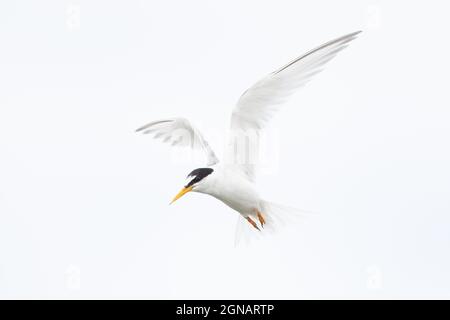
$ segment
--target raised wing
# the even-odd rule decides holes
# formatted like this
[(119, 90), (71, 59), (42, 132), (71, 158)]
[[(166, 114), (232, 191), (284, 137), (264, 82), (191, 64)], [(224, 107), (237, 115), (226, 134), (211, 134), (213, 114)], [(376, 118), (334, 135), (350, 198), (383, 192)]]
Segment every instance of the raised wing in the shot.
[[(312, 50), (296, 59), (262, 79), (256, 83), (242, 94), (235, 108), (232, 113), (231, 124), (231, 137), (228, 148), (227, 161), (231, 161), (239, 166), (249, 179), (254, 180), (254, 163), (247, 162), (249, 155), (242, 155), (242, 148), (236, 147), (236, 137), (242, 140), (242, 135), (248, 135), (248, 131), (257, 131), (263, 128), (268, 122), (279, 108), (280, 104), (284, 102), (299, 88), (304, 85), (315, 75), (321, 71), (326, 63), (336, 56), (338, 52), (347, 47), (348, 43), (354, 39), (362, 31), (358, 31), (341, 37), (326, 43)], [(253, 146), (258, 143), (253, 139), (248, 139)], [(252, 153), (246, 148), (245, 152)]]
[(199, 131), (185, 118), (173, 118), (171, 119), (161, 120), (149, 123), (137, 129), (136, 132), (141, 132), (144, 134), (153, 134), (154, 138), (162, 139), (162, 142), (169, 143), (173, 146), (186, 147), (203, 151), (206, 157), (208, 167), (220, 162), (206, 140), (203, 137)]

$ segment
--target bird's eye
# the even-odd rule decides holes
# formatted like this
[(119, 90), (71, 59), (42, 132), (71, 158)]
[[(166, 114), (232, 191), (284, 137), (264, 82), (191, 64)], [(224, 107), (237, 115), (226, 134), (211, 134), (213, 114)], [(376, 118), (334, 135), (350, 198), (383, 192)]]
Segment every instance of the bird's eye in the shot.
[(190, 187), (199, 182), (201, 180), (197, 177), (196, 177), (190, 181), (186, 186), (186, 187)]
[(189, 174), (188, 177), (189, 178), (193, 177), (193, 179), (188, 183), (186, 187), (190, 187), (204, 179), (206, 177), (214, 171), (213, 169), (209, 168), (198, 168), (200, 169), (196, 169)]

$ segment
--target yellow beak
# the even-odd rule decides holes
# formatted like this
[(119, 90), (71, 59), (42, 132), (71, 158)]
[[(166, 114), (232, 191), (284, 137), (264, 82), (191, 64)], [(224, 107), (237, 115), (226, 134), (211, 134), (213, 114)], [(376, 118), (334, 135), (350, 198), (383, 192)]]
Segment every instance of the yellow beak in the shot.
[(184, 188), (177, 194), (171, 202), (170, 204), (174, 203), (177, 200), (187, 193), (191, 191), (192, 191), (193, 187), (191, 186), (186, 188)]

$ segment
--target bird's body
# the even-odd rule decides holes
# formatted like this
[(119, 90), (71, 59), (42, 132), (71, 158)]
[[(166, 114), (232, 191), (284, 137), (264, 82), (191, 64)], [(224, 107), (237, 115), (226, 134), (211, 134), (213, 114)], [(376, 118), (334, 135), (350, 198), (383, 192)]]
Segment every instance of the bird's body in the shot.
[(354, 39), (359, 32), (354, 32), (326, 43), (312, 50), (265, 77), (246, 90), (239, 99), (231, 115), (231, 135), (226, 151), (226, 161), (220, 162), (212, 149), (199, 131), (186, 118), (172, 118), (152, 122), (136, 130), (145, 134), (154, 134), (155, 138), (161, 138), (164, 142), (168, 142), (175, 146), (189, 147), (203, 151), (206, 157), (206, 166), (194, 170), (188, 175), (189, 181), (172, 202), (178, 199), (190, 191), (203, 193), (214, 197), (239, 213), (243, 221), (247, 221), (253, 228), (247, 229), (262, 231), (275, 229), (278, 223), (289, 213), (296, 210), (266, 201), (259, 196), (255, 183), (255, 161), (254, 157), (257, 152), (259, 133), (278, 109), (280, 105), (300, 87), (307, 83), (312, 77), (321, 71), (323, 66), (334, 57)]
[(236, 211), (240, 213), (243, 217), (252, 216), (256, 213), (256, 210), (260, 210), (260, 198), (255, 184), (239, 171), (234, 170), (233, 166), (223, 164), (219, 164), (212, 167), (214, 171), (212, 174), (205, 178), (204, 182), (196, 191), (210, 195), (221, 201)]

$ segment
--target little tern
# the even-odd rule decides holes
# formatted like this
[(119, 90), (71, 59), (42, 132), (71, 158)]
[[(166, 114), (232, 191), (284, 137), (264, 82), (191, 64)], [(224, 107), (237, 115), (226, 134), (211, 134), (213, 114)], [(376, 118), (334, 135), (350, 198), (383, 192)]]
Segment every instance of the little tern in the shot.
[[(206, 158), (206, 166), (194, 170), (189, 174), (187, 183), (174, 198), (171, 204), (189, 192), (198, 192), (215, 197), (240, 214), (241, 221), (256, 233), (268, 230), (274, 230), (284, 212), (293, 211), (290, 208), (272, 203), (261, 198), (258, 193), (255, 184), (255, 163), (248, 161), (248, 156), (242, 148), (236, 148), (236, 140), (230, 141), (226, 151), (227, 161), (220, 161), (208, 143), (197, 129), (186, 119), (181, 117), (161, 120), (149, 123), (135, 130), (147, 134), (153, 134), (155, 138), (159, 138), (175, 146), (182, 146), (203, 151)], [(311, 78), (322, 70), (324, 65), (333, 58), (353, 40), (362, 31), (357, 31), (330, 41), (302, 55), (281, 68), (269, 74), (244, 92), (239, 99), (231, 115), (231, 137), (247, 135), (251, 132), (256, 132), (256, 138), (282, 103), (298, 89), (308, 82)], [(257, 141), (250, 139), (250, 144), (257, 144)]]

